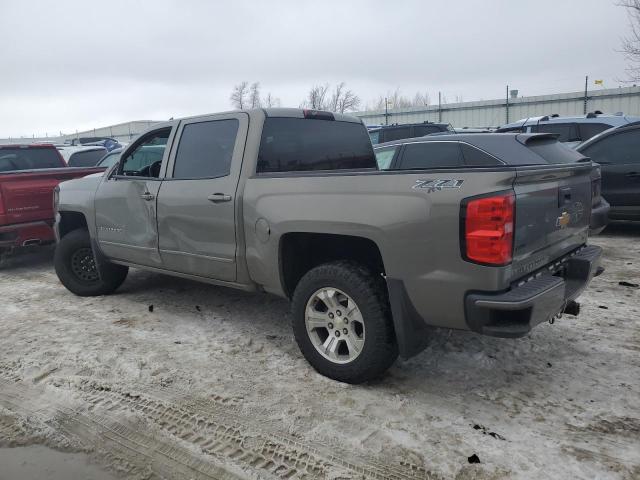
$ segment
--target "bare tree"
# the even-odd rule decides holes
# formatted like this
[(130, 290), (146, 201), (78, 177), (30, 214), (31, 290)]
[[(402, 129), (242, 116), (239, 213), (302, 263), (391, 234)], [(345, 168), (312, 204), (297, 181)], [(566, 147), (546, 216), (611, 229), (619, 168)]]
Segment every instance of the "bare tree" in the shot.
[(414, 97), (412, 104), (417, 107), (420, 106), (428, 106), (430, 103), (430, 97), (427, 91), (423, 94), (424, 93), (418, 92), (417, 92)]
[(248, 105), (252, 108), (260, 108), (262, 105), (260, 95), (260, 82), (255, 82), (251, 84), (249, 94), (249, 100)]
[(329, 106), (326, 99), (327, 93), (329, 89), (329, 83), (322, 85), (318, 85), (311, 88), (307, 95), (307, 99), (303, 101), (302, 106), (312, 109), (317, 110), (326, 110)]
[(268, 108), (275, 107), (280, 107), (281, 103), (279, 98), (273, 96), (271, 92), (269, 92), (266, 97), (264, 102), (264, 106)]
[(354, 110), (360, 105), (360, 98), (351, 90), (346, 90), (346, 82), (340, 82), (336, 86), (329, 102), (328, 103), (328, 110), (341, 113)]
[(248, 103), (249, 90), (248, 81), (242, 81), (241, 83), (234, 86), (230, 99), (233, 106), (238, 109), (242, 109), (246, 107)]
[(622, 43), (622, 51), (629, 63), (627, 70), (628, 82), (634, 82), (640, 80), (640, 0), (621, 0), (617, 5), (624, 7), (627, 11), (631, 32), (628, 36), (623, 38)]

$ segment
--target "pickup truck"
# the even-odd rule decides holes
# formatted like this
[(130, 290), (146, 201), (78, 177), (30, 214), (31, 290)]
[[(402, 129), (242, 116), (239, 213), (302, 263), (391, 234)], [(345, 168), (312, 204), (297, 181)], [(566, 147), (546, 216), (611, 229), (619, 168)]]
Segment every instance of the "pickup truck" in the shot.
[[(366, 129), (359, 119), (339, 114), (297, 109), (257, 109), (186, 118), (157, 125), (123, 150), (118, 164), (104, 176), (62, 182), (56, 194), (56, 232), (58, 240), (54, 263), (60, 282), (79, 296), (111, 294), (125, 281), (129, 266), (245, 290), (268, 292), (291, 300), (293, 333), (304, 357), (319, 373), (343, 382), (360, 383), (382, 374), (398, 357), (409, 358), (424, 349), (432, 326), (467, 330), (500, 337), (525, 336), (533, 326), (567, 312), (577, 313), (575, 300), (599, 271), (601, 248), (587, 245), (592, 197), (591, 162), (556, 163), (556, 138), (537, 134), (508, 134), (491, 136), (497, 149), (505, 141), (506, 162), (457, 166), (424, 170), (380, 171)], [(150, 146), (164, 146), (162, 157), (143, 162), (139, 154)]]
[(53, 207), (53, 189), (59, 182), (94, 173), (104, 171), (104, 168), (69, 168), (55, 146), (46, 144), (34, 145), (0, 145), (0, 260), (4, 260), (11, 252), (20, 247), (52, 243), (55, 239), (53, 229), (54, 218)]

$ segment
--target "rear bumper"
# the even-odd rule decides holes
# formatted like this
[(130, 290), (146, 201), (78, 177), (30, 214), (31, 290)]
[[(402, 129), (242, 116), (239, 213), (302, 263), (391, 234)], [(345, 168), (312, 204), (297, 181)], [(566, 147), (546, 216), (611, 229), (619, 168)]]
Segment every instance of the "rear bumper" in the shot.
[(600, 203), (593, 207), (591, 213), (589, 235), (596, 235), (602, 232), (607, 225), (609, 220), (610, 205), (603, 197)]
[(54, 235), (51, 223), (44, 221), (38, 221), (28, 223), (8, 225), (0, 227), (0, 248), (11, 248), (46, 243), (54, 242)]
[(502, 293), (472, 292), (467, 295), (465, 301), (465, 311), (467, 324), (471, 330), (486, 335), (511, 338), (524, 336), (537, 324), (549, 320), (564, 310), (568, 302), (577, 298), (587, 286), (593, 277), (601, 273), (600, 263), (602, 248), (595, 246), (585, 246), (555, 263), (552, 269), (557, 273), (553, 274), (548, 269)]

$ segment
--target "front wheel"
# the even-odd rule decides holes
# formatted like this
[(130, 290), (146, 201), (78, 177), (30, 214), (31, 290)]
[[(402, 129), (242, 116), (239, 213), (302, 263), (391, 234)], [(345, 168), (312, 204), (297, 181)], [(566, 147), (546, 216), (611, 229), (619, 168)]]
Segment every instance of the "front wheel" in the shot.
[(74, 294), (81, 296), (92, 296), (105, 295), (113, 292), (123, 283), (128, 273), (128, 267), (106, 263), (98, 269), (93, 252), (88, 231), (79, 228), (62, 237), (56, 248), (54, 258), (54, 264), (57, 275), (63, 285)]
[(377, 377), (389, 368), (399, 355), (393, 328), (384, 283), (381, 277), (356, 263), (343, 261), (324, 264), (314, 268), (304, 275), (296, 287), (292, 302), (292, 319), (295, 338), (305, 358), (318, 372), (330, 378), (347, 383), (360, 383)]

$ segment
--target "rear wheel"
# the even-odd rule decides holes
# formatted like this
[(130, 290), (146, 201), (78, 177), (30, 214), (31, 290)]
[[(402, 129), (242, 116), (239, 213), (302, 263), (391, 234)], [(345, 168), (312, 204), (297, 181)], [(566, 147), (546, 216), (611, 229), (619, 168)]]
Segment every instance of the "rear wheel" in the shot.
[(375, 378), (388, 369), (398, 356), (398, 351), (389, 310), (386, 292), (382, 278), (358, 264), (344, 261), (321, 265), (309, 271), (300, 281), (295, 291), (292, 303), (293, 327), (296, 340), (305, 358), (319, 373), (336, 380), (349, 383), (359, 383)]
[(61, 239), (56, 248), (54, 259), (55, 270), (62, 284), (73, 293), (80, 296), (93, 296), (109, 294), (116, 290), (124, 281), (128, 272), (128, 267), (107, 263), (98, 267), (93, 252), (88, 231), (84, 229), (79, 229), (71, 232)]

